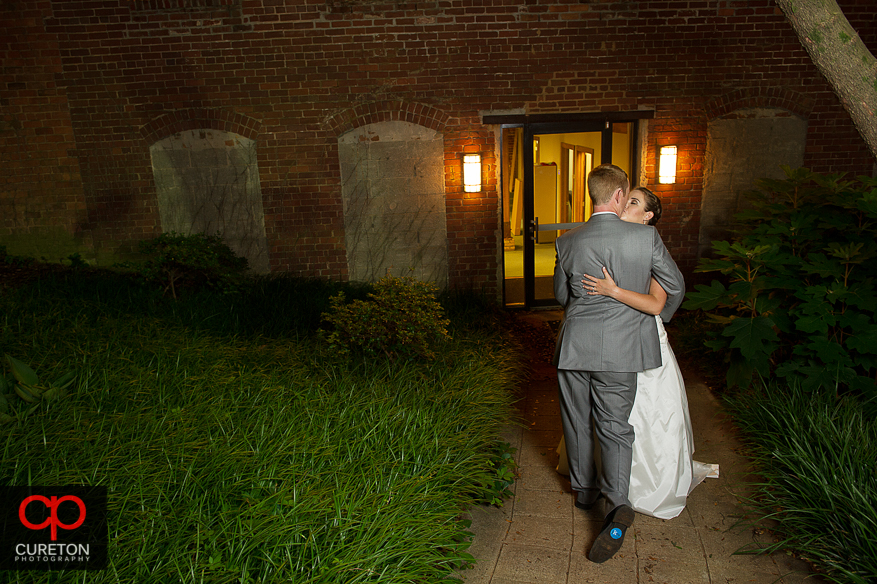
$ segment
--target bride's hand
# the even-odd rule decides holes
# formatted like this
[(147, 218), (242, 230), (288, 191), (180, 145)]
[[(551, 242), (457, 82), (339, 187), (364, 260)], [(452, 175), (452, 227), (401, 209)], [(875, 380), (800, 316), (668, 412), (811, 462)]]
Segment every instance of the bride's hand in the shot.
[(602, 267), (604, 278), (600, 279), (590, 275), (584, 274), (582, 281), (583, 286), (589, 295), (603, 295), (613, 297), (618, 290), (618, 287), (606, 268)]

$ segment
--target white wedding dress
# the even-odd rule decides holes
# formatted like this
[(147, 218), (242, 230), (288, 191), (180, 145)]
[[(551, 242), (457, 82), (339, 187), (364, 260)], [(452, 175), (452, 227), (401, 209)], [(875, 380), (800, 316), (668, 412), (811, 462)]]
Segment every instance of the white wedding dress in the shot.
[[(635, 431), (629, 492), (628, 497), (635, 511), (663, 519), (670, 519), (679, 515), (685, 507), (687, 495), (707, 476), (718, 476), (718, 465), (708, 465), (693, 460), (694, 449), (692, 428), (683, 378), (660, 317), (656, 317), (661, 349), (662, 363), (660, 367), (637, 374), (637, 392), (629, 420)], [(567, 457), (564, 443), (562, 439), (558, 451), (559, 457), (558, 472), (568, 475)]]

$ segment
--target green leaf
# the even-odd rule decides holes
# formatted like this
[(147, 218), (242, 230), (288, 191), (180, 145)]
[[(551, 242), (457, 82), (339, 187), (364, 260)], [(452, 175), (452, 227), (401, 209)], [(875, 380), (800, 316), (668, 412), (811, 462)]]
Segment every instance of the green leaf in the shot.
[(812, 340), (807, 344), (808, 348), (819, 358), (821, 362), (828, 364), (834, 369), (852, 366), (852, 360), (847, 351), (842, 345), (832, 340), (825, 338), (811, 338)]
[(727, 316), (719, 314), (710, 313), (706, 313), (705, 315), (708, 322), (714, 324), (727, 325), (734, 320), (735, 316)]
[(39, 381), (37, 375), (30, 367), (7, 354), (4, 355), (16, 380), (20, 383), (32, 386), (38, 385)]
[(848, 337), (846, 344), (848, 348), (864, 354), (877, 354), (877, 325), (871, 324), (864, 330), (859, 331), (855, 335)]
[(805, 272), (815, 274), (823, 278), (842, 279), (844, 272), (844, 266), (835, 259), (831, 259), (821, 253), (812, 253), (807, 256), (807, 260), (803, 267)]
[(796, 297), (806, 302), (801, 307), (815, 303), (820, 305), (825, 303), (826, 298), (829, 294), (829, 291), (827, 287), (823, 285), (818, 285), (814, 286), (807, 286), (800, 289), (796, 295)]
[(797, 330), (808, 333), (816, 333), (825, 334), (829, 327), (835, 326), (836, 322), (836, 317), (831, 309), (831, 305), (820, 298), (820, 295), (814, 295), (812, 300), (798, 306), (797, 312), (802, 315), (795, 322)]
[(759, 359), (770, 355), (774, 349), (773, 344), (779, 340), (773, 328), (775, 323), (767, 316), (759, 316), (751, 318), (741, 317), (736, 319), (722, 332), (722, 336), (732, 337), (730, 347), (739, 349), (746, 359)]
[(745, 388), (750, 384), (755, 370), (750, 361), (743, 359), (739, 355), (732, 357), (726, 376), (726, 382), (729, 388), (736, 386)]
[(855, 372), (849, 367), (839, 366), (834, 363), (821, 364), (812, 361), (811, 364), (800, 368), (801, 373), (803, 374), (802, 385), (803, 389), (810, 392), (815, 391), (821, 388), (829, 388), (833, 390), (841, 383), (846, 383), (857, 376)]
[(695, 271), (700, 273), (714, 271), (719, 271), (726, 273), (734, 269), (738, 265), (733, 262), (726, 260), (714, 258), (702, 258), (699, 262), (697, 269)]
[(728, 287), (728, 294), (732, 297), (736, 297), (739, 301), (748, 302), (748, 300), (757, 295), (760, 288), (755, 282), (747, 281), (734, 281)]
[[(860, 367), (867, 372), (874, 371), (877, 367), (877, 355), (873, 354), (860, 354), (856, 353), (851, 355), (854, 367)], [(868, 378), (867, 378), (873, 387), (877, 387), (871, 378), (874, 374), (870, 373)]]
[(798, 373), (803, 365), (800, 361), (794, 360), (790, 360), (783, 363), (776, 368), (775, 372), (778, 377), (784, 377), (793, 376)]
[(695, 286), (695, 291), (686, 294), (686, 300), (682, 305), (684, 309), (691, 310), (695, 310), (700, 309), (706, 311), (713, 310), (720, 304), (728, 300), (728, 294), (726, 289), (720, 282), (713, 280), (709, 286), (700, 284)]
[(42, 398), (49, 401), (65, 396), (64, 388), (60, 387), (53, 387), (42, 393)]
[(868, 281), (854, 283), (849, 286), (849, 294), (845, 299), (848, 305), (872, 314), (877, 306), (877, 297), (872, 283), (869, 279)]
[(763, 294), (758, 296), (755, 302), (755, 308), (758, 314), (770, 315), (781, 309), (783, 303), (783, 299), (779, 297), (773, 297), (769, 295)]
[(868, 259), (867, 254), (860, 253), (864, 245), (864, 242), (854, 243), (849, 243), (845, 245), (837, 242), (832, 242), (825, 249), (832, 257), (844, 263), (860, 263)]
[(53, 387), (63, 389), (69, 386), (75, 380), (76, 374), (75, 372), (69, 372), (55, 381), (51, 384)]
[(817, 333), (826, 334), (830, 325), (822, 315), (814, 314), (810, 314), (796, 320), (795, 322), (796, 328), (800, 331), (808, 333)]
[(850, 334), (856, 335), (869, 329), (873, 320), (866, 315), (852, 310), (847, 310), (837, 315), (837, 324)]
[(715, 351), (720, 351), (728, 347), (728, 342), (722, 339), (712, 339), (704, 342), (705, 346), (714, 350)]

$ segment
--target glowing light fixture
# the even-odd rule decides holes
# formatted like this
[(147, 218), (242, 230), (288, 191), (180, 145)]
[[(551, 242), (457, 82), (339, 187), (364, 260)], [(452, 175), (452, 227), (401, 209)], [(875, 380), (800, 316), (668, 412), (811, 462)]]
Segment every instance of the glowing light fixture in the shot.
[(464, 192), (473, 193), (481, 191), (481, 154), (465, 154), (463, 158), (463, 172)]
[(659, 174), (659, 184), (672, 184), (676, 182), (677, 146), (662, 146), (660, 149)]

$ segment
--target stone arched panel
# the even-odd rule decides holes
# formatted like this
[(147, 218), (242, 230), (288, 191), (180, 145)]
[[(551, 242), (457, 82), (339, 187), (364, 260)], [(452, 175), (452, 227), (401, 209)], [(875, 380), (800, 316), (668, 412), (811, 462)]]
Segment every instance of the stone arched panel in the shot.
[(699, 257), (709, 256), (712, 240), (726, 240), (732, 235), (730, 230), (735, 214), (744, 209), (746, 204), (744, 193), (756, 188), (755, 181), (761, 178), (784, 179), (783, 165), (795, 168), (803, 165), (807, 126), (806, 120), (784, 109), (751, 107), (738, 109), (708, 122), (706, 151), (704, 158), (703, 190), (699, 244)]
[(448, 275), (448, 257), (444, 181), (444, 143), (442, 134), (432, 129), (405, 121), (385, 121), (360, 126), (338, 137), (347, 256), (350, 279), (361, 281), (374, 281), (386, 275), (411, 276), (446, 287)]
[(239, 255), (247, 258), (250, 268), (263, 274), (270, 270), (255, 141), (227, 131), (208, 129), (191, 129), (178, 132), (154, 143), (150, 148), (154, 176), (156, 184), (162, 232), (220, 234), (227, 245)]

